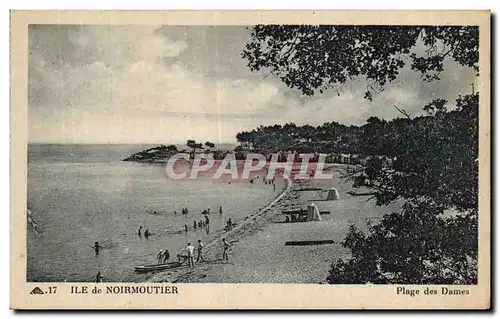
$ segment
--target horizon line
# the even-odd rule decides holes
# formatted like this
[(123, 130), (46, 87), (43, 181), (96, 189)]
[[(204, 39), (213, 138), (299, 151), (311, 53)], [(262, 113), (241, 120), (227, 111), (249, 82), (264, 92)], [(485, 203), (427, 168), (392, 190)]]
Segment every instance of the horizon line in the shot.
[[(141, 145), (148, 144), (157, 145), (155, 144), (162, 145), (180, 145), (187, 144), (184, 142), (179, 143), (171, 142), (167, 143), (163, 142), (44, 142), (32, 141), (28, 141), (27, 144), (41, 144), (64, 145)], [(215, 145), (226, 144), (238, 144), (239, 142), (235, 141), (237, 142), (220, 142), (216, 143), (214, 142)]]

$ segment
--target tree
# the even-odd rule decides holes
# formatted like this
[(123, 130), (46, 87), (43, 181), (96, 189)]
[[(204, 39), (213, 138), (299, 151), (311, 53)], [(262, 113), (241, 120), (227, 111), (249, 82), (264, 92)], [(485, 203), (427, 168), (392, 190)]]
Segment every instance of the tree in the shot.
[[(477, 202), (478, 190), (477, 161), (478, 95), (457, 98), (457, 110), (449, 112), (445, 107), (446, 100), (437, 99), (423, 107), (429, 116), (414, 119), (398, 108), (407, 118), (384, 123), (374, 118), (363, 127), (360, 135), (348, 135), (353, 145), (360, 136), (362, 150), (366, 152), (387, 153), (396, 160), (390, 165), (380, 165), (376, 156), (367, 167), (354, 173), (351, 177), (357, 186), (374, 188), (377, 205), (384, 205), (400, 199), (405, 202), (401, 211), (385, 215), (379, 224), (371, 226), (365, 234), (353, 226), (341, 244), (351, 252), (351, 258), (333, 263), (327, 280), (331, 283), (461, 283), (468, 284), (477, 282)], [(436, 81), (443, 70), (445, 58), (450, 58), (459, 64), (479, 72), (479, 29), (475, 26), (361, 26), (260, 25), (253, 27), (250, 40), (242, 54), (252, 71), (265, 70), (278, 77), (289, 87), (298, 89), (305, 95), (313, 95), (338, 86), (355, 77), (366, 78), (365, 98), (371, 100), (374, 94), (396, 78), (405, 65), (420, 73), (423, 81)]]
[[(411, 69), (420, 73), (425, 81), (439, 80), (439, 75), (443, 70), (444, 58), (450, 57), (461, 65), (474, 68), (478, 72), (479, 52), (479, 29), (475, 26), (368, 26), (258, 25), (252, 28), (251, 39), (241, 54), (248, 62), (248, 67), (254, 71), (264, 69), (278, 77), (290, 88), (297, 88), (305, 95), (312, 95), (337, 86), (354, 77), (363, 76), (367, 79), (365, 98), (372, 100), (374, 91), (383, 90), (387, 83), (395, 80), (401, 69), (409, 62)], [(417, 50), (417, 45), (425, 50)]]
[(194, 149), (202, 149), (203, 147), (204, 146), (200, 143), (196, 143), (196, 141), (194, 140), (187, 140), (187, 141), (186, 145), (191, 148)]
[(215, 144), (211, 142), (207, 141), (204, 143), (204, 144), (206, 148), (211, 149), (215, 147)]
[(331, 283), (356, 283), (455, 284), (477, 284), (478, 224), (478, 113), (479, 100), (477, 94), (457, 98), (457, 109), (452, 111), (441, 111), (435, 115), (415, 119), (399, 137), (393, 150), (397, 157), (391, 168), (378, 165), (368, 165), (367, 169), (352, 176), (358, 185), (373, 188), (378, 206), (402, 199), (405, 203), (401, 211), (385, 215), (379, 224), (370, 227), (366, 235), (353, 226), (341, 244), (352, 252), (349, 260), (339, 260), (333, 264), (327, 279)]
[(173, 151), (178, 151), (177, 147), (174, 145), (170, 145), (166, 147), (168, 149), (166, 150)]
[(186, 145), (191, 148), (193, 148), (193, 145), (197, 144), (196, 143), (196, 141), (194, 140), (187, 140)]

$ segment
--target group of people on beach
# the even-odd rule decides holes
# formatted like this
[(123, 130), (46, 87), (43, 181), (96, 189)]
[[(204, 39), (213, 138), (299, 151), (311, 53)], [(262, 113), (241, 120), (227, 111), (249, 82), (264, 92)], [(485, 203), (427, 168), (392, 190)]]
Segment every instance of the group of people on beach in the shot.
[[(188, 243), (185, 249), (185, 254), (177, 254), (178, 261), (182, 264), (187, 263), (189, 267), (195, 267), (195, 251), (197, 251), (196, 263), (206, 260), (203, 255), (204, 246), (203, 242), (199, 239), (197, 243), (197, 248), (190, 243)], [(228, 252), (231, 245), (225, 238), (222, 238), (222, 250), (223, 248), (222, 260), (228, 260)]]
[(157, 256), (158, 265), (159, 264), (163, 264), (167, 263), (170, 258), (170, 253), (168, 249), (167, 250), (166, 248), (164, 253), (161, 249)]
[(203, 242), (199, 239), (198, 241), (197, 248), (196, 248), (190, 243), (188, 243), (185, 249), (187, 254), (183, 255), (179, 254), (177, 259), (183, 263), (187, 261), (189, 267), (194, 267), (195, 263), (194, 259), (195, 255), (195, 248), (197, 251), (197, 258), (196, 262), (205, 261), (204, 257), (203, 256), (203, 250), (204, 246)]
[[(203, 255), (204, 244), (200, 238), (197, 242), (197, 246), (195, 247), (190, 243), (188, 243), (185, 249), (185, 253), (181, 253), (177, 254), (177, 261), (181, 264), (187, 263), (189, 267), (195, 267), (195, 251), (197, 252), (196, 259), (196, 263), (206, 260)], [(158, 264), (164, 264), (168, 263), (171, 255), (168, 249), (165, 249), (165, 251), (161, 250), (156, 256)], [(222, 238), (223, 247), (223, 251), (222, 260), (228, 260), (228, 251), (230, 247), (230, 243), (224, 238)]]

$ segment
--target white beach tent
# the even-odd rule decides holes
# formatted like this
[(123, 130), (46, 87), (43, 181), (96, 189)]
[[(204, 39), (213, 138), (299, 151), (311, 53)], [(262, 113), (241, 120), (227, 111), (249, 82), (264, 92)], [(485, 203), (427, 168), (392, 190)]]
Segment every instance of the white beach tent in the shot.
[(315, 204), (313, 203), (311, 203), (308, 207), (307, 222), (312, 221), (321, 221), (321, 218), (319, 210)]
[(326, 200), (338, 200), (340, 199), (338, 190), (337, 189), (332, 187), (332, 188), (328, 190), (327, 196)]

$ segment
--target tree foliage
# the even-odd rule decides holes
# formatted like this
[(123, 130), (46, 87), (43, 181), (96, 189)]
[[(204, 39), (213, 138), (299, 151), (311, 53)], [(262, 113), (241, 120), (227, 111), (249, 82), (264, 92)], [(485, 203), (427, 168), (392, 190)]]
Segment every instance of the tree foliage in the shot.
[(339, 260), (332, 265), (328, 279), (329, 283), (369, 283), (444, 284), (477, 284), (478, 222), (478, 94), (457, 98), (457, 110), (449, 111), (444, 110), (434, 115), (414, 120), (398, 138), (392, 148), (395, 158), (392, 167), (370, 166), (352, 176), (358, 185), (375, 189), (375, 196), (378, 205), (384, 205), (399, 199), (405, 200), (402, 211), (385, 215), (379, 224), (370, 227), (366, 235), (352, 226), (342, 244), (353, 255), (347, 260)]
[(449, 57), (461, 65), (474, 68), (478, 72), (479, 50), (478, 26), (337, 26), (314, 25), (257, 25), (252, 28), (251, 39), (241, 54), (248, 62), (249, 68), (254, 71), (264, 69), (278, 77), (289, 87), (298, 89), (306, 96), (332, 88), (358, 76), (364, 76), (367, 80), (365, 98), (372, 100), (374, 90), (382, 90), (387, 83), (395, 80), (401, 69), (409, 63), (412, 70), (419, 72), (424, 80), (431, 81), (438, 79), (446, 57)]
[(172, 144), (173, 145), (170, 145), (166, 147), (168, 149), (166, 150), (173, 151), (178, 151), (177, 146)]
[(388, 121), (375, 117), (370, 117), (365, 125), (357, 126), (353, 125), (347, 126), (334, 121), (324, 123), (315, 127), (308, 125), (299, 126), (293, 123), (288, 123), (284, 125), (261, 126), (251, 131), (247, 131), (241, 132), (236, 135), (237, 141), (243, 144), (250, 143), (256, 148), (268, 152), (287, 151), (329, 153), (350, 153), (368, 155), (376, 154), (379, 155), (391, 155), (394, 141), (406, 127), (409, 124), (410, 120), (402, 118), (398, 118)]
[[(390, 121), (372, 117), (362, 127), (346, 127), (333, 122), (311, 129), (315, 149), (322, 148), (374, 155), (364, 168), (356, 171), (351, 175), (354, 185), (373, 188), (377, 205), (385, 205), (398, 200), (405, 202), (401, 211), (384, 215), (379, 224), (370, 225), (366, 234), (352, 225), (342, 244), (351, 254), (350, 258), (333, 263), (327, 281), (334, 284), (389, 283), (422, 284), (477, 284), (478, 194), (478, 94), (458, 97), (455, 110), (447, 110), (447, 100), (438, 98), (424, 106), (427, 116), (412, 118), (400, 110), (407, 117)], [(396, 78), (405, 66), (421, 74), (422, 81), (438, 81), (448, 58), (479, 73), (479, 28), (475, 26), (366, 26), (258, 25), (252, 28), (251, 39), (242, 53), (252, 71), (265, 70), (281, 79), (288, 87), (298, 89), (303, 95), (313, 95), (338, 86), (357, 76), (366, 79), (365, 98), (371, 100), (375, 94)], [(261, 127), (251, 132), (243, 132), (237, 139), (265, 146), (265, 137), (276, 136), (282, 145), (295, 145), (306, 136), (304, 128), (286, 124), (288, 127)], [(377, 155), (389, 155), (393, 160), (392, 165), (384, 165)]]
[(205, 147), (209, 149), (211, 149), (215, 147), (215, 144), (209, 141), (206, 141), (204, 144)]
[(201, 149), (203, 148), (203, 144), (201, 143), (196, 143), (196, 141), (194, 140), (187, 140), (186, 145), (191, 148), (196, 149)]

